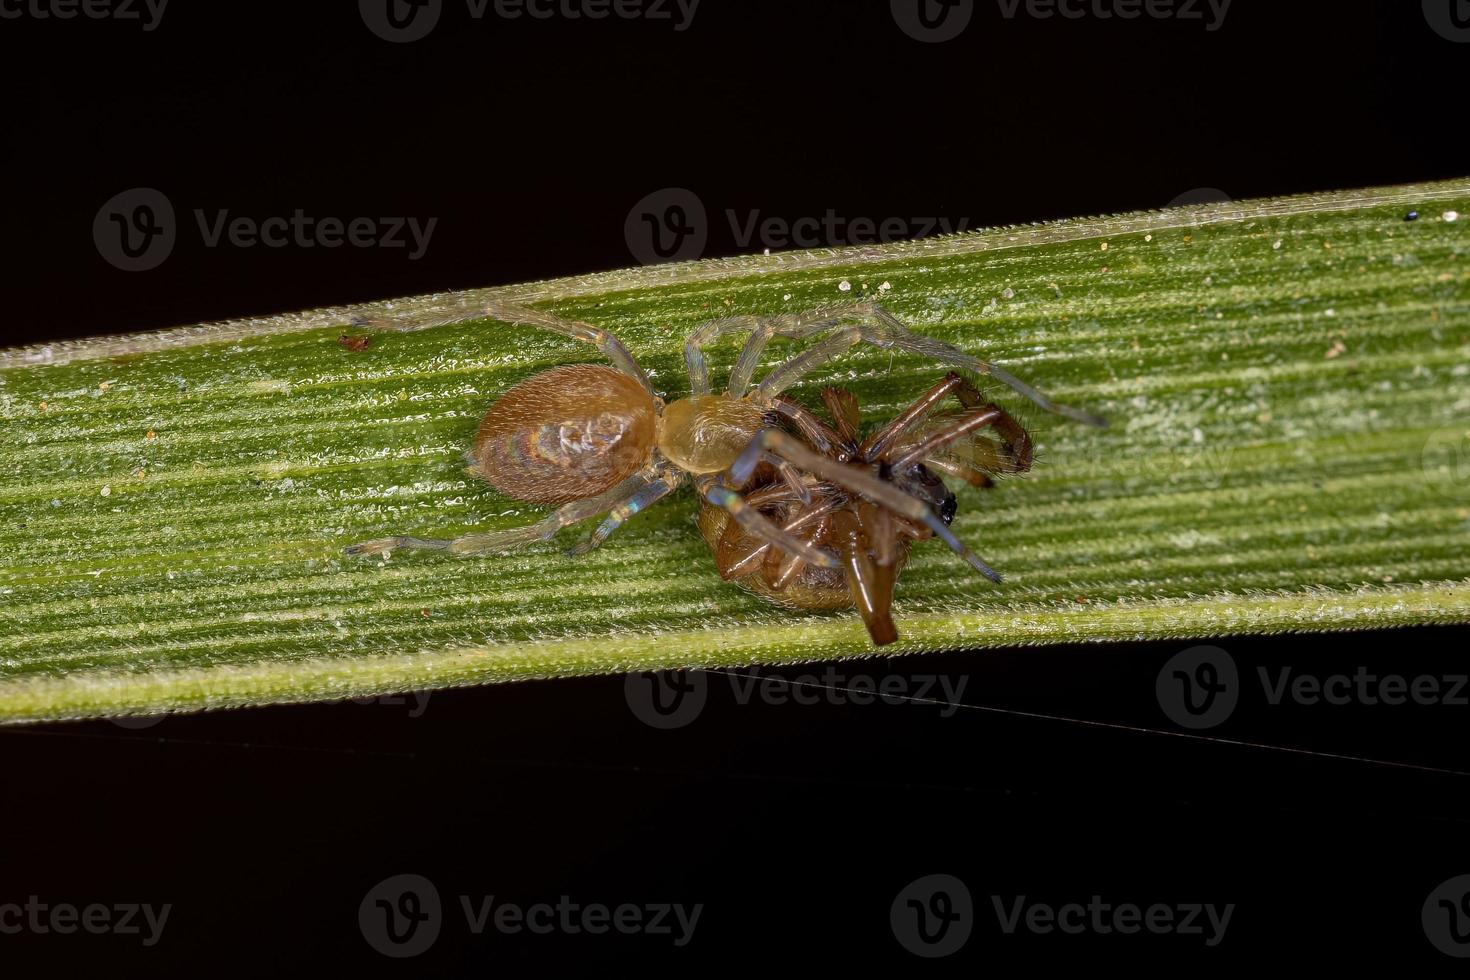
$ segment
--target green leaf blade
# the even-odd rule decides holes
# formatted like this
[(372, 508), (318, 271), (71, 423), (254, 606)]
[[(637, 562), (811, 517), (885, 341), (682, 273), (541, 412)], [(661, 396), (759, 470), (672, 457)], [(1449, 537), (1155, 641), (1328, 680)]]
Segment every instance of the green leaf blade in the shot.
[[(557, 546), (473, 561), (399, 552), (389, 563), (345, 558), (343, 545), (390, 533), (448, 534), (533, 521), (541, 510), (500, 497), (463, 473), (461, 457), (485, 408), (513, 382), (554, 364), (597, 360), (590, 350), (530, 329), (463, 317), (489, 297), (536, 303), (616, 332), (672, 398), (683, 393), (682, 340), (700, 321), (732, 313), (800, 310), (869, 295), (916, 328), (1002, 364), (1059, 400), (1110, 416), (1104, 432), (1021, 410), (1041, 443), (1037, 471), (984, 493), (963, 491), (956, 531), (1008, 577), (997, 589), (934, 544), (919, 546), (898, 587), (899, 651), (1104, 639), (1211, 637), (1233, 633), (1470, 621), (1470, 271), (1466, 259), (1470, 182), (1454, 182), (1057, 223), (886, 246), (665, 267), (0, 354), (0, 719), (31, 720), (363, 696), (398, 690), (655, 667), (778, 663), (871, 653), (856, 614), (791, 614), (720, 581), (691, 521), (695, 502), (686, 494), (640, 515), (593, 556), (570, 560)], [(862, 348), (799, 389), (807, 401), (824, 382), (853, 388), (869, 421), (886, 418), (943, 372), (936, 364)], [(338, 345), (342, 332), (372, 336), (364, 352)], [(731, 343), (713, 352), (717, 376), (736, 356)]]

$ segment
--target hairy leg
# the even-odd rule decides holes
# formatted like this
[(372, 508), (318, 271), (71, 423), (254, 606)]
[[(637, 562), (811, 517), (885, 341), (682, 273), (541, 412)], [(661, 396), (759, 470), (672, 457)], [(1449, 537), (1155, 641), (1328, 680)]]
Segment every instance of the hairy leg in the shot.
[(613, 335), (591, 325), (520, 305), (496, 302), (484, 306), (485, 315), (509, 323), (532, 326), (593, 345), (599, 349), (618, 370), (634, 378), (649, 392), (653, 393), (645, 372), (622, 343)]
[(973, 391), (973, 387), (958, 374), (951, 372), (927, 391), (880, 429), (867, 438), (861, 446), (863, 457), (870, 459), (882, 458), (889, 448), (900, 441), (927, 418), (937, 405), (952, 393), (958, 394), (961, 389), (968, 388)]
[(861, 423), (858, 399), (852, 392), (842, 388), (826, 387), (821, 390), (820, 396), (832, 417), (835, 430), (841, 441), (856, 447)]
[(705, 322), (690, 335), (685, 344), (685, 360), (691, 383), (691, 393), (697, 395), (712, 393), (704, 347), (726, 334), (744, 331), (751, 333), (731, 373), (727, 391), (731, 397), (743, 397), (746, 393), (764, 350), (772, 338), (778, 336), (788, 339), (800, 339), (833, 326), (838, 322), (829, 309), (783, 314), (770, 317), (747, 315), (722, 318)]
[(894, 349), (926, 356), (977, 375), (993, 377), (1045, 410), (1091, 425), (1105, 427), (1108, 423), (1101, 417), (1085, 411), (1055, 403), (1038, 390), (1001, 368), (938, 340), (913, 333), (889, 312), (874, 302), (860, 302), (813, 311), (810, 315), (812, 323), (848, 324), (841, 333), (856, 329), (859, 335), (857, 340), (840, 342), (824, 351), (824, 357), (805, 357), (810, 351), (800, 354), (774, 369), (761, 383), (758, 390), (764, 398), (771, 398), (798, 382), (804, 375), (859, 342), (865, 342), (883, 349)]
[(464, 556), (475, 556), (511, 550), (531, 544), (548, 541), (562, 529), (613, 509), (633, 499), (659, 477), (646, 471), (634, 475), (603, 494), (564, 505), (534, 524), (496, 531), (461, 536), (453, 539), (430, 539), (402, 536), (379, 539), (352, 545), (345, 550), (348, 555), (367, 555), (391, 552), (396, 549), (437, 550)]
[(684, 483), (685, 475), (680, 471), (671, 467), (661, 472), (660, 476), (612, 508), (608, 515), (590, 537), (569, 550), (570, 555), (585, 554), (598, 547), (628, 519), (678, 488)]
[(852, 439), (826, 425), (823, 421), (799, 403), (784, 396), (779, 396), (772, 400), (771, 407), (775, 412), (789, 420), (804, 439), (818, 451), (825, 454), (836, 448), (847, 446), (852, 443)]
[[(1029, 433), (1002, 409), (992, 404), (986, 404), (948, 419), (914, 443), (892, 447), (879, 459), (887, 462), (900, 471), (920, 463), (929, 464), (940, 454), (949, 452), (967, 468), (983, 472), (1019, 473), (1030, 470), (1033, 459), (1033, 447)], [(983, 450), (977, 437), (978, 431), (989, 428), (1000, 436), (1000, 446), (986, 439)]]

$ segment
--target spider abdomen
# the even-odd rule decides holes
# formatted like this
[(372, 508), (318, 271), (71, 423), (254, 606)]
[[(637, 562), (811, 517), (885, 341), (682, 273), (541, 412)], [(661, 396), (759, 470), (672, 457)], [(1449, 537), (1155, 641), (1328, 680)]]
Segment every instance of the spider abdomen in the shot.
[(655, 440), (657, 409), (654, 399), (634, 378), (613, 369), (597, 365), (572, 365), (549, 369), (512, 386), (487, 412), (476, 435), (473, 452), (476, 473), (502, 493), (531, 503), (560, 504), (601, 494), (642, 469), (650, 460)]

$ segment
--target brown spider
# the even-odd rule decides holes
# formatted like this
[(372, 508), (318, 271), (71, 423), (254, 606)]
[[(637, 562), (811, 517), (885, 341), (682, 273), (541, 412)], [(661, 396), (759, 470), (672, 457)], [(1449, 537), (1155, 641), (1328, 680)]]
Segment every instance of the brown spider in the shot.
[[(843, 388), (825, 388), (820, 394), (833, 420), (832, 428), (807, 413), (791, 419), (802, 439), (770, 429), (730, 469), (730, 480), (743, 488), (747, 505), (811, 547), (838, 554), (841, 569), (812, 565), (802, 555), (754, 536), (729, 521), (726, 512), (707, 503), (700, 510), (699, 525), (722, 577), (783, 606), (806, 609), (858, 608), (875, 646), (887, 645), (898, 638), (890, 610), (895, 581), (907, 559), (911, 543), (940, 534), (947, 542), (957, 500), (938, 474), (955, 476), (979, 487), (992, 486), (991, 473), (1021, 473), (1031, 468), (1034, 447), (1027, 431), (1003, 409), (985, 401), (973, 385), (952, 372), (891, 421), (860, 441), (857, 397)], [(759, 462), (769, 459), (767, 445), (806, 475), (795, 487)], [(961, 409), (937, 412), (936, 407), (952, 393)], [(983, 563), (970, 562), (997, 583), (1001, 577)], [(938, 514), (943, 532), (926, 519), (929, 513)], [(983, 434), (989, 428), (999, 440)]]
[[(487, 316), (541, 328), (597, 346), (614, 366), (580, 365), (551, 368), (517, 383), (492, 405), (481, 423), (469, 457), (472, 471), (503, 493), (523, 501), (561, 505), (543, 520), (527, 526), (440, 540), (398, 536), (352, 545), (348, 554), (374, 554), (401, 548), (442, 550), (461, 555), (482, 555), (548, 540), (563, 528), (606, 513), (597, 531), (571, 551), (580, 554), (598, 546), (624, 522), (692, 478), (704, 501), (723, 510), (747, 533), (817, 568), (838, 569), (838, 554), (774, 523), (737, 492), (758, 461), (766, 460), (793, 490), (802, 485), (803, 469), (835, 482), (838, 469), (846, 475), (840, 484), (931, 530), (982, 572), (994, 574), (949, 532), (947, 524), (928, 504), (861, 468), (821, 455), (772, 426), (783, 417), (805, 434), (822, 423), (782, 393), (811, 371), (860, 343), (925, 355), (977, 374), (992, 376), (1045, 409), (1094, 425), (1107, 425), (1103, 418), (1053, 403), (1035, 389), (996, 366), (943, 343), (911, 332), (878, 304), (861, 302), (768, 318), (740, 316), (709, 321), (693, 331), (684, 349), (692, 394), (666, 404), (653, 392), (641, 367), (617, 338), (592, 326), (521, 306), (495, 304), (484, 309)], [(750, 335), (731, 373), (726, 393), (713, 394), (702, 348), (720, 336), (739, 331)], [(757, 364), (772, 337), (800, 339), (824, 332), (828, 334), (779, 365), (752, 387)]]

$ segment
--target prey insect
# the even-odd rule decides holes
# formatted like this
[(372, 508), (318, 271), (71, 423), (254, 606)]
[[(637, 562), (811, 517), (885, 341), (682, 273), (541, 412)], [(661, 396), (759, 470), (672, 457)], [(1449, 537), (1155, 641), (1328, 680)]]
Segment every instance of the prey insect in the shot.
[[(525, 526), (448, 538), (389, 537), (350, 546), (347, 553), (362, 555), (401, 549), (432, 549), (459, 555), (485, 555), (550, 540), (562, 529), (603, 515), (603, 520), (571, 553), (584, 553), (601, 544), (628, 519), (692, 480), (702, 499), (753, 538), (819, 569), (841, 569), (841, 557), (831, 547), (784, 527), (747, 502), (739, 490), (762, 460), (799, 496), (805, 493), (803, 469), (846, 487), (857, 497), (867, 496), (944, 541), (981, 573), (994, 574), (950, 532), (947, 521), (930, 503), (854, 465), (812, 450), (776, 427), (783, 418), (801, 432), (815, 431), (816, 417), (783, 393), (806, 375), (860, 344), (918, 354), (1004, 383), (1044, 409), (1093, 425), (1106, 425), (1100, 417), (1051, 402), (1045, 395), (997, 366), (934, 339), (915, 334), (878, 304), (862, 302), (770, 317), (740, 316), (712, 320), (698, 327), (685, 342), (685, 359), (691, 394), (666, 404), (652, 389), (645, 372), (618, 338), (593, 326), (521, 306), (491, 304), (483, 313), (500, 320), (536, 327), (596, 346), (612, 364), (559, 366), (534, 375), (511, 387), (484, 415), (470, 453), (471, 471), (508, 496), (527, 502), (557, 505), (543, 520)], [(713, 393), (704, 349), (727, 334), (748, 334), (724, 392)], [(771, 339), (817, 339), (755, 381), (756, 369)]]
[[(700, 509), (699, 524), (722, 577), (783, 606), (806, 609), (858, 608), (874, 645), (881, 646), (898, 639), (890, 609), (895, 585), (913, 543), (937, 534), (926, 515), (937, 514), (947, 530), (956, 512), (958, 501), (941, 476), (957, 477), (979, 488), (993, 485), (992, 475), (1029, 471), (1033, 458), (1032, 440), (1023, 426), (959, 375), (952, 372), (894, 418), (863, 439), (857, 397), (842, 388), (826, 388), (820, 393), (834, 424), (830, 427), (808, 413), (793, 420), (800, 437), (768, 429), (730, 467), (730, 480), (744, 486), (746, 505), (809, 546), (838, 555), (839, 569), (813, 565), (803, 555), (749, 534), (723, 511), (707, 504)], [(768, 463), (788, 460), (804, 475), (800, 486), (782, 480)], [(984, 564), (970, 562), (996, 583), (1001, 577)], [(959, 409), (938, 410), (950, 395), (959, 403)]]

